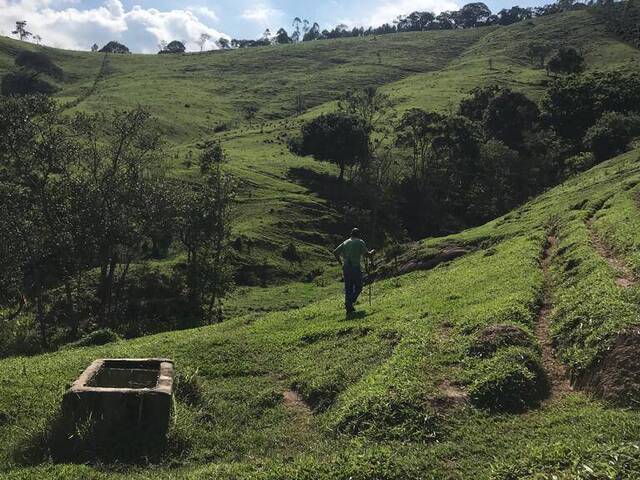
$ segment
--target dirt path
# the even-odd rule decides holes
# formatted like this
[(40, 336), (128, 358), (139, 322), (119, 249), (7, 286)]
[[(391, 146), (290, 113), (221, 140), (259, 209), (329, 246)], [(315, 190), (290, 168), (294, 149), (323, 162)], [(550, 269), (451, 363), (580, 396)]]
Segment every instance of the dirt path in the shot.
[(542, 347), (542, 362), (549, 379), (551, 389), (550, 394), (550, 398), (552, 398), (564, 395), (572, 390), (565, 368), (561, 361), (556, 357), (550, 333), (550, 318), (553, 308), (550, 297), (550, 290), (551, 288), (549, 276), (550, 254), (555, 247), (557, 242), (556, 236), (550, 235), (547, 240), (547, 245), (544, 251), (542, 262), (542, 267), (544, 275), (544, 294), (543, 303), (540, 310), (539, 310), (535, 326), (535, 333)]
[(636, 279), (626, 262), (617, 256), (602, 240), (595, 232), (593, 228), (593, 220), (591, 219), (586, 223), (590, 233), (591, 241), (596, 251), (609, 265), (613, 269), (617, 272), (616, 284), (622, 288), (627, 288), (636, 284)]

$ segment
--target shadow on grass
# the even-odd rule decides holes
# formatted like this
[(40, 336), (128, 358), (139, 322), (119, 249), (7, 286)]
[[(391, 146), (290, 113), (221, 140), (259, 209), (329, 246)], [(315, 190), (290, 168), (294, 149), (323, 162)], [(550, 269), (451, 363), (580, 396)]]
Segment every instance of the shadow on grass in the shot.
[(12, 459), (19, 466), (34, 466), (50, 461), (57, 463), (71, 463), (113, 465), (144, 465), (165, 463), (180, 456), (191, 447), (187, 438), (171, 430), (167, 436), (158, 436), (139, 431), (133, 428), (116, 429), (108, 425), (104, 425), (89, 418), (78, 424), (72, 425), (64, 417), (61, 412), (57, 412), (47, 424), (32, 431), (16, 444), (12, 451)]

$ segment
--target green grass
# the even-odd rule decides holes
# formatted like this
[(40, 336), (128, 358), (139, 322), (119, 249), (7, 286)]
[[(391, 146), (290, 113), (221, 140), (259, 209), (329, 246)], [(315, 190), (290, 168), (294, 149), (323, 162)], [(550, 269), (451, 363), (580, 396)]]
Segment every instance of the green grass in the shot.
[[(545, 76), (521, 56), (527, 42), (545, 35), (582, 48), (591, 69), (638, 64), (638, 52), (606, 35), (588, 12), (575, 12), (502, 28), (383, 36), (201, 55), (112, 57), (93, 94), (73, 108), (90, 111), (146, 103), (169, 135), (168, 162), (175, 175), (197, 179), (197, 168), (184, 163), (204, 139), (220, 138), (229, 155), (228, 170), (242, 181), (236, 232), (254, 241), (252, 250), (242, 252), (246, 261), (273, 267), (287, 284), (238, 289), (226, 304), (228, 320), (218, 325), (30, 357), (0, 360), (0, 478), (102, 478), (401, 479), (408, 478), (459, 479), (636, 478), (640, 475), (639, 412), (612, 406), (581, 390), (514, 414), (490, 410), (494, 399), (523, 399), (541, 378), (539, 341), (518, 349), (505, 344), (487, 356), (478, 356), (472, 347), (484, 328), (506, 324), (517, 327), (532, 339), (545, 288), (541, 260), (548, 235), (554, 231), (559, 243), (551, 258), (552, 335), (562, 359), (574, 375), (587, 371), (603, 356), (620, 330), (637, 325), (638, 287), (621, 290), (615, 283), (616, 273), (593, 247), (588, 225), (638, 273), (640, 217), (636, 204), (640, 149), (611, 160), (548, 191), (522, 207), (483, 226), (444, 238), (424, 239), (408, 255), (429, 256), (447, 244), (470, 247), (468, 254), (438, 267), (374, 283), (372, 307), (363, 293), (360, 316), (344, 318), (337, 265), (330, 264), (330, 246), (338, 240), (334, 229), (340, 222), (328, 201), (295, 175), (302, 170), (335, 175), (333, 166), (291, 154), (283, 144), (302, 119), (292, 115), (294, 95), (303, 93), (312, 108), (303, 119), (327, 109), (344, 90), (373, 84), (384, 86), (401, 109), (416, 106), (447, 111), (472, 87), (497, 80), (539, 98)], [(135, 464), (90, 462), (86, 464), (56, 463), (46, 442), (67, 385), (96, 357), (168, 356), (182, 374), (198, 372), (203, 400), (194, 404), (177, 399), (165, 457)], [(58, 95), (64, 103), (85, 94), (94, 83), (102, 56), (47, 49), (70, 76)], [(7, 69), (20, 43), (0, 38), (0, 70)], [(291, 388), (300, 393), (313, 411), (285, 406), (281, 395)], [(281, 253), (293, 241), (304, 256), (302, 264), (286, 260)], [(252, 101), (262, 106), (251, 125), (243, 118), (242, 107)], [(211, 129), (224, 122), (230, 130), (214, 134)], [(462, 401), (450, 392), (470, 395), (472, 402)], [(490, 57), (496, 70), (487, 71)]]
[[(627, 198), (629, 186), (640, 181), (637, 150), (570, 180), (509, 215), (481, 227), (450, 237), (425, 242), (476, 243), (479, 249), (446, 265), (374, 284), (374, 306), (363, 305), (366, 315), (345, 320), (338, 292), (310, 305), (267, 314), (254, 312), (212, 327), (165, 334), (93, 348), (81, 348), (30, 358), (14, 358), (0, 361), (1, 400), (0, 465), (13, 478), (43, 475), (145, 478), (199, 478), (210, 475), (228, 478), (532, 478), (540, 472), (563, 478), (607, 478), (608, 472), (618, 472), (620, 478), (634, 478), (638, 473), (638, 452), (634, 444), (640, 431), (640, 416), (634, 411), (609, 408), (579, 391), (522, 414), (499, 414), (456, 403), (446, 407), (445, 384), (471, 390), (481, 371), (500, 373), (520, 363), (504, 350), (497, 357), (482, 359), (468, 354), (475, 332), (486, 326), (510, 321), (531, 332), (542, 293), (541, 252), (551, 225), (556, 225), (560, 248), (578, 239), (574, 223), (608, 199)], [(178, 400), (176, 421), (171, 429), (168, 459), (149, 470), (141, 467), (111, 466), (94, 467), (51, 464), (39, 440), (55, 415), (65, 386), (94, 358), (105, 356), (149, 356), (171, 356), (181, 372), (199, 370), (205, 401), (193, 407)], [(314, 409), (313, 415), (282, 405), (282, 391), (296, 388)], [(619, 294), (602, 279), (595, 283), (599, 302), (616, 304)], [(587, 241), (571, 249), (577, 255), (604, 264)], [(586, 358), (591, 354), (590, 344), (572, 338), (571, 350)], [(560, 327), (571, 315), (559, 307), (553, 324)], [(563, 256), (553, 256), (553, 269), (562, 269)], [(637, 219), (639, 212), (628, 210), (629, 216)], [(616, 326), (603, 325), (610, 334)], [(557, 294), (559, 306), (567, 301)]]

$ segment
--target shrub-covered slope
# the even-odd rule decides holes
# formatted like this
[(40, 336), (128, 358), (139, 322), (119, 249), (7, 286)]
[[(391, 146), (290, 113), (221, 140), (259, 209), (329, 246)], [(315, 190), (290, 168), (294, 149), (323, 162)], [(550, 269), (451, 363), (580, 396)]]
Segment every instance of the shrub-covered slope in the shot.
[[(519, 209), (484, 226), (445, 238), (428, 240), (414, 248), (415, 256), (455, 245), (470, 252), (439, 266), (372, 284), (372, 306), (367, 305), (367, 292), (362, 296), (360, 316), (344, 319), (339, 295), (303, 308), (273, 314), (244, 316), (213, 327), (165, 334), (93, 348), (78, 348), (31, 358), (16, 358), (0, 361), (0, 471), (11, 479), (48, 475), (68, 478), (420, 478), (637, 478), (640, 468), (637, 440), (640, 429), (640, 417), (636, 411), (608, 406), (597, 398), (625, 405), (637, 401), (637, 369), (612, 370), (620, 354), (637, 358), (637, 289), (635, 282), (639, 212), (635, 203), (640, 181), (639, 149), (605, 163), (560, 185)], [(198, 398), (178, 396), (169, 444), (161, 457), (147, 457), (154, 466), (113, 463), (112, 452), (101, 452), (102, 457), (78, 457), (89, 465), (67, 463), (49, 441), (64, 387), (94, 358), (105, 356), (167, 356), (175, 359), (178, 371), (188, 377), (196, 371)], [(545, 345), (552, 342), (577, 388), (567, 388)]]

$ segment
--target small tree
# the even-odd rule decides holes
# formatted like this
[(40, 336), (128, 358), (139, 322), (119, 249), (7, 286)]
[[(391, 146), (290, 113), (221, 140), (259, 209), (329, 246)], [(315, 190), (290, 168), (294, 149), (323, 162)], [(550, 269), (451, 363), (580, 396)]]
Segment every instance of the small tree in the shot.
[(17, 35), (21, 41), (23, 41), (27, 39), (33, 35), (33, 34), (26, 29), (27, 21), (23, 20), (21, 21), (16, 21), (16, 27), (14, 31), (12, 31), (12, 34)]
[(205, 32), (203, 32), (200, 36), (197, 42), (200, 48), (200, 52), (202, 52), (204, 48), (204, 47), (209, 40), (211, 40), (211, 35)]
[(161, 54), (180, 54), (185, 52), (186, 48), (183, 42), (175, 40), (167, 44), (165, 48), (158, 53)]
[(234, 183), (221, 170), (226, 157), (219, 143), (211, 142), (206, 145), (200, 158), (200, 166), (203, 177), (203, 183), (183, 190), (183, 195), (180, 201), (179, 229), (181, 240), (187, 251), (186, 279), (187, 295), (193, 313), (204, 316), (209, 322), (222, 320), (222, 298), (232, 285), (233, 273), (229, 267), (230, 243), (232, 220), (231, 210), (235, 189)]
[(339, 179), (343, 182), (345, 169), (349, 166), (357, 165), (365, 167), (369, 159), (369, 126), (361, 119), (353, 115), (340, 112), (321, 115), (302, 126), (302, 142), (301, 149), (303, 154), (310, 154), (321, 160), (333, 162), (339, 167)]
[(637, 115), (629, 116), (615, 112), (606, 112), (598, 121), (598, 122), (587, 131), (583, 143), (593, 154), (597, 162), (601, 162), (626, 151), (632, 138), (640, 133), (640, 117)]
[(280, 28), (277, 32), (276, 35), (275, 40), (277, 44), (287, 44), (292, 43), (292, 39), (289, 36), (287, 32), (284, 28)]
[(229, 49), (231, 48), (231, 44), (229, 40), (228, 39), (224, 37), (220, 37), (216, 42), (216, 44), (220, 49), (224, 50)]
[(583, 72), (585, 68), (583, 56), (574, 48), (570, 47), (565, 48), (563, 47), (550, 59), (547, 65), (547, 71), (556, 74), (577, 74)]
[(127, 54), (131, 53), (129, 49), (124, 45), (116, 41), (110, 41), (98, 51), (102, 53)]
[(91, 52), (94, 52), (92, 53), (98, 52), (99, 48), (99, 46), (95, 43), (94, 43), (91, 48)]
[(545, 61), (548, 54), (551, 52), (552, 48), (548, 43), (542, 42), (534, 42), (528, 45), (526, 53), (527, 57), (540, 68), (544, 68)]

